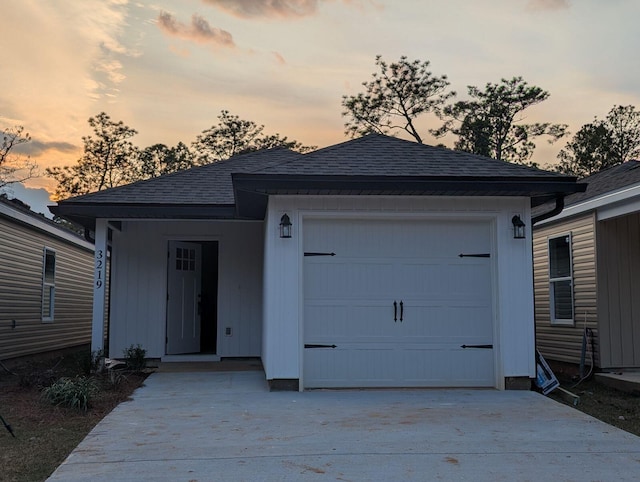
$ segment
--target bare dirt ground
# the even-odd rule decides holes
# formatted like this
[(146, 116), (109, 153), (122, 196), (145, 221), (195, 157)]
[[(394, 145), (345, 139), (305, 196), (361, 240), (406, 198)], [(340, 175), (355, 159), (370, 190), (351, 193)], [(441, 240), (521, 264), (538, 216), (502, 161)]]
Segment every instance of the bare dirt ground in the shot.
[(561, 386), (580, 397), (578, 404), (574, 406), (572, 402), (561, 395), (557, 390), (550, 393), (550, 397), (607, 423), (634, 434), (640, 436), (640, 396), (619, 391), (605, 386), (593, 380), (585, 381), (575, 386), (570, 382), (561, 380)]
[(73, 354), (35, 362), (27, 362), (10, 368), (10, 374), (0, 366), (0, 414), (13, 430), (15, 437), (0, 423), (0, 481), (44, 481), (98, 422), (116, 406), (128, 399), (133, 391), (143, 383), (147, 373), (123, 373), (115, 384), (106, 377), (96, 377), (99, 389), (86, 412), (52, 405), (42, 399), (42, 389), (60, 377), (81, 375), (88, 372), (88, 354), (82, 353)]

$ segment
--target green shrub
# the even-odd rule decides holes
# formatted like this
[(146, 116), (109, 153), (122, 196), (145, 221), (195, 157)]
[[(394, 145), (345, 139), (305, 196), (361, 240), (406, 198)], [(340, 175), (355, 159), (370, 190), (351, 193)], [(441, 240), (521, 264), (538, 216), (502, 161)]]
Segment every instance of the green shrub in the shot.
[(98, 389), (96, 383), (93, 379), (81, 376), (72, 378), (64, 377), (59, 379), (50, 386), (43, 390), (43, 396), (49, 402), (55, 405), (61, 405), (80, 410), (85, 411), (89, 408), (91, 399)]
[(140, 344), (135, 345), (131, 344), (129, 348), (123, 350), (124, 356), (124, 360), (128, 369), (134, 371), (140, 371), (146, 368), (146, 350), (142, 348)]

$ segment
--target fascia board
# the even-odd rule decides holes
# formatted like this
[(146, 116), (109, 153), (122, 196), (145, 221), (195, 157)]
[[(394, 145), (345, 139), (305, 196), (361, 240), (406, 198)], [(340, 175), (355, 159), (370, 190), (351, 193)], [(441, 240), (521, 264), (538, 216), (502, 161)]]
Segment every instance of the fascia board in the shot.
[(556, 216), (537, 223), (537, 226), (540, 226), (591, 211), (596, 211), (599, 220), (608, 219), (617, 216), (640, 210), (640, 184), (628, 187), (628, 186), (564, 208), (562, 212)]

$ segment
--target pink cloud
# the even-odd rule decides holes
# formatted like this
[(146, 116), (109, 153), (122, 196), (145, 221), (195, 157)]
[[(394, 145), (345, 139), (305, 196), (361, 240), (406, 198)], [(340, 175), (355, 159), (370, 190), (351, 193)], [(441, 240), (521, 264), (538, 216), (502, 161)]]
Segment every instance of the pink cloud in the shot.
[(165, 11), (161, 11), (157, 19), (158, 25), (161, 31), (170, 36), (202, 44), (211, 44), (219, 46), (234, 48), (235, 46), (232, 35), (228, 32), (219, 28), (211, 27), (207, 20), (197, 14), (193, 14), (189, 25), (181, 22), (173, 15)]
[[(336, 0), (201, 0), (205, 3), (225, 11), (237, 17), (244, 18), (299, 18), (313, 15), (318, 11), (318, 6), (322, 3), (328, 3)], [(379, 4), (374, 0), (342, 0), (342, 3), (353, 7), (364, 8), (365, 3), (371, 5), (377, 8), (381, 8)]]
[(226, 11), (236, 16), (244, 18), (265, 17), (279, 17), (283, 18), (300, 17), (311, 15), (317, 11), (318, 0), (252, 0), (248, 1), (244, 0), (202, 0), (206, 3)]
[(286, 61), (284, 57), (279, 53), (275, 51), (272, 51), (272, 54), (279, 65), (285, 65), (286, 63)]

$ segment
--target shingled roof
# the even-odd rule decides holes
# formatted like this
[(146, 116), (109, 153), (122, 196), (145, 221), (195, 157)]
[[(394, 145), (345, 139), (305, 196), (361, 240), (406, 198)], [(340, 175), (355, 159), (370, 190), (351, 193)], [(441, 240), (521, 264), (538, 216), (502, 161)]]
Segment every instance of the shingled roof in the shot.
[(587, 177), (577, 183), (587, 185), (586, 191), (572, 194), (565, 198), (565, 206), (573, 205), (631, 185), (640, 183), (640, 161), (632, 160), (609, 168)]
[[(577, 185), (583, 187), (583, 191), (573, 193), (566, 196), (564, 200), (565, 211), (563, 211), (562, 217), (573, 215), (583, 211), (596, 208), (592, 204), (579, 205), (588, 201), (597, 200), (597, 198), (610, 194), (619, 192), (629, 188), (640, 186), (640, 161), (632, 160), (610, 167), (578, 181)], [(539, 214), (550, 210), (552, 203), (547, 203), (533, 210), (532, 214), (534, 217)], [(603, 200), (603, 203), (620, 202), (621, 198), (618, 196)], [(634, 193), (629, 192), (622, 195), (623, 197), (637, 195)]]
[(269, 194), (432, 195), (473, 196), (523, 196), (532, 198), (533, 205), (583, 189), (572, 177), (440, 147), (434, 147), (383, 135), (373, 134), (303, 154), (284, 149), (269, 149), (242, 155), (220, 162), (62, 201), (52, 211), (88, 226), (96, 217), (117, 218), (262, 218)]
[(302, 157), (302, 154), (283, 148), (274, 148), (238, 155), (229, 159), (117, 187), (67, 199), (61, 203), (73, 203), (164, 204), (195, 204), (234, 205), (234, 197), (231, 173), (255, 172), (286, 161)]
[(69, 219), (86, 227), (93, 228), (96, 217), (117, 218), (150, 218), (225, 219), (234, 218), (236, 213), (233, 187), (231, 173), (251, 172), (303, 155), (284, 148), (274, 148), (238, 155), (226, 160), (137, 182), (130, 184), (70, 198), (59, 202), (57, 206), (51, 206), (50, 210), (55, 214)]
[(255, 173), (264, 174), (308, 175), (323, 176), (344, 176), (348, 175), (365, 176), (436, 177), (479, 177), (510, 178), (515, 177), (556, 179), (565, 177), (554, 173), (460, 151), (456, 151), (443, 147), (436, 147), (379, 134), (371, 134), (366, 136), (317, 150), (276, 165), (266, 166)]

